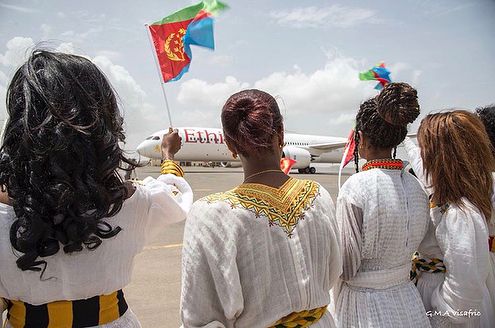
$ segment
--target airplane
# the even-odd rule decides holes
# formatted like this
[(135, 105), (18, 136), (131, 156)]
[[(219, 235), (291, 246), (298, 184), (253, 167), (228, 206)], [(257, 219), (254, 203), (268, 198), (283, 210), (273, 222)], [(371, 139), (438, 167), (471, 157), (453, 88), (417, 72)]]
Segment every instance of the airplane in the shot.
[[(340, 163), (342, 158), (343, 150), (347, 142), (347, 138), (326, 136), (309, 135), (290, 133), (284, 133), (285, 144), (282, 157), (292, 159), (296, 161), (292, 169), (298, 169), (298, 173), (315, 174), (317, 169), (311, 163)], [(239, 160), (233, 158), (232, 154), (228, 149), (225, 143), (222, 129), (214, 128), (192, 127), (178, 127), (177, 130), (182, 139), (182, 148), (175, 156), (175, 160), (180, 161), (197, 161), (220, 162), (222, 166), (226, 166), (231, 162), (238, 162)], [(138, 145), (137, 150), (138, 154), (153, 159), (161, 159), (161, 142), (162, 136), (168, 132), (168, 130), (162, 130), (154, 133)]]

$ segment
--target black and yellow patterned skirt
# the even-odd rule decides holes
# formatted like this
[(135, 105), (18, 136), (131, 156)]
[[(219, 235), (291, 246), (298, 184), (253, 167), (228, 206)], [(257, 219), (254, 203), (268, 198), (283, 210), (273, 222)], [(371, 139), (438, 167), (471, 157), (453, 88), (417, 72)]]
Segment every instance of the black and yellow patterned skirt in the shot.
[(120, 290), (108, 295), (96, 296), (88, 299), (71, 301), (58, 301), (40, 305), (32, 305), (24, 302), (18, 301), (7, 300), (8, 308), (7, 319), (9, 324), (14, 328), (81, 328), (101, 325), (112, 322), (124, 315), (128, 308), (122, 290)]

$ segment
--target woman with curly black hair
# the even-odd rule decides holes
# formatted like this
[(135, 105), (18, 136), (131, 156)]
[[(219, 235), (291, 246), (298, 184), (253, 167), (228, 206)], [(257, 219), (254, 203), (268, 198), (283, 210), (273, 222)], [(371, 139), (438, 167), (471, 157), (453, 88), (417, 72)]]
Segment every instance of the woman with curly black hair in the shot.
[(356, 147), (355, 158), (357, 171), (359, 156), (368, 160), (360, 172), (350, 177), (340, 190), (337, 202), (337, 215), (341, 236), (341, 247), (343, 251), (343, 271), (341, 288), (335, 292), (336, 300), (336, 316), (339, 327), (430, 327), (421, 298), (416, 288), (409, 278), (412, 254), (416, 251), (426, 232), (428, 225), (428, 199), (420, 184), (414, 176), (404, 170), (403, 162), (395, 157), (396, 149), (406, 136), (408, 123), (412, 123), (419, 114), (419, 108), (416, 90), (406, 83), (389, 83), (377, 97), (367, 100), (361, 105), (356, 117)]
[(127, 306), (121, 289), (129, 283), (134, 256), (142, 250), (146, 241), (166, 224), (183, 220), (192, 202), (192, 190), (182, 177), (182, 170), (172, 161), (175, 153), (180, 149), (180, 138), (175, 131), (163, 137), (162, 148), (164, 161), (159, 179), (146, 178), (141, 185), (135, 186), (122, 180), (117, 171), (123, 163), (132, 164), (124, 155), (118, 143), (124, 141), (123, 124), (113, 89), (101, 71), (88, 59), (74, 55), (36, 50), (16, 72), (9, 86), (7, 96), (8, 119), (0, 152), (0, 183), (3, 193), (0, 206), (0, 295), (8, 304), (7, 327), (87, 327), (103, 325), (107, 327), (140, 327), (137, 319)]

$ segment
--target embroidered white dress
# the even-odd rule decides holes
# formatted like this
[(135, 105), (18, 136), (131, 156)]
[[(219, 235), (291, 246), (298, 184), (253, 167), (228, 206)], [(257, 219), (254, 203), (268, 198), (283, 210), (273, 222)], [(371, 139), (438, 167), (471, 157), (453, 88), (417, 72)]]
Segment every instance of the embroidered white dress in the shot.
[[(257, 184), (244, 184), (229, 192), (211, 195), (196, 202), (193, 206), (186, 221), (183, 252), (181, 312), (183, 327), (212, 327), (265, 328), (291, 313), (318, 308), (329, 304), (330, 296), (329, 291), (341, 275), (342, 266), (337, 225), (334, 215), (334, 205), (328, 192), (314, 181), (290, 179), (279, 189)], [(327, 311), (320, 320), (310, 327), (335, 327), (331, 314)]]
[[(184, 220), (193, 202), (192, 190), (186, 181), (182, 178), (167, 174), (154, 179), (150, 177), (145, 179), (141, 185), (137, 185), (134, 193), (129, 199), (125, 200), (119, 213), (104, 220), (114, 227), (118, 226), (123, 229), (113, 238), (105, 239), (99, 247), (91, 251), (86, 249), (69, 255), (61, 250), (53, 256), (44, 258), (47, 264), (44, 276), (54, 278), (41, 281), (39, 272), (21, 271), (16, 265), (16, 255), (10, 244), (9, 233), (15, 214), (11, 206), (0, 203), (0, 297), (11, 300), (19, 300), (34, 305), (38, 305), (63, 300), (80, 300), (99, 295), (106, 295), (123, 288), (130, 283), (134, 256), (141, 252), (146, 243), (168, 224)], [(139, 321), (129, 308), (122, 317), (108, 324), (99, 326), (107, 328), (129, 328), (140, 327)]]
[[(437, 273), (421, 272), (417, 286), (421, 294), (426, 309), (431, 315), (431, 321), (432, 327), (473, 327), (491, 328), (495, 327), (495, 258), (489, 252), (487, 243), (488, 239), (488, 226), (484, 215), (465, 198), (464, 207), (460, 208), (450, 204), (446, 211), (438, 207), (432, 208), (430, 212), (431, 220), (426, 237), (418, 249), (422, 258), (437, 258), (442, 259), (446, 267), (446, 273)], [(419, 149), (408, 137), (404, 144), (414, 170), (418, 177), (428, 186), (424, 176), (423, 167)]]
[(430, 327), (419, 293), (409, 277), (412, 256), (425, 235), (429, 221), (427, 196), (417, 179), (404, 170), (394, 170), (374, 168), (351, 176), (340, 190), (337, 202), (337, 219), (340, 227), (343, 258), (343, 273), (341, 287), (334, 290), (337, 323), (338, 327)]

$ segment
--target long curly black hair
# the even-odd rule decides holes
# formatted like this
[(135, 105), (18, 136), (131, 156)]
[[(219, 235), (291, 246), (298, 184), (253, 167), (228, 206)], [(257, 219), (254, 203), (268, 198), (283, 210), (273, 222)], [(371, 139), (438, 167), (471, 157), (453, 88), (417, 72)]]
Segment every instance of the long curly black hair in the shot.
[(382, 90), (379, 95), (362, 103), (356, 117), (354, 157), (356, 172), (359, 172), (359, 136), (358, 131), (361, 131), (367, 138), (372, 146), (383, 149), (394, 148), (393, 157), (396, 158), (396, 148), (405, 138), (407, 134), (407, 124), (413, 122), (418, 116), (420, 112), (417, 96), (417, 91), (407, 83), (389, 83)]
[(488, 135), (492, 146), (492, 151), (495, 155), (495, 104), (494, 104), (483, 107), (477, 108), (476, 111), (477, 116), (480, 118), (483, 123), (483, 124)]
[(101, 219), (118, 213), (127, 195), (127, 189), (117, 171), (122, 162), (129, 163), (118, 143), (124, 141), (123, 120), (118, 107), (114, 91), (104, 75), (90, 60), (79, 56), (42, 50), (35, 50), (24, 65), (17, 70), (7, 90), (7, 104), (8, 118), (0, 151), (0, 184), (10, 197), (16, 217), (10, 228), (10, 238), (13, 248), (20, 253), (16, 263), (21, 270), (44, 271), (47, 263), (43, 258), (56, 254), (62, 246), (65, 253), (82, 251), (83, 247), (94, 249), (102, 243), (102, 239), (109, 238), (119, 233), (121, 227), (112, 227)]

